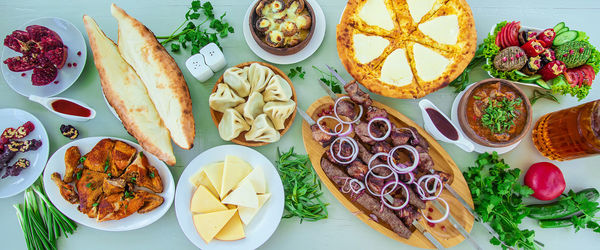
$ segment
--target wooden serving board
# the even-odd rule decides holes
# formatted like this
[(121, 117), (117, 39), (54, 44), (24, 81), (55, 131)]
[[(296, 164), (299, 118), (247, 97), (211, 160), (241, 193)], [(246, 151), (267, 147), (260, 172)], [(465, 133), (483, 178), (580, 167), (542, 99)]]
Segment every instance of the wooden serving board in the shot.
[[(257, 63), (267, 67), (275, 73), (285, 79), (289, 84), (291, 88), (292, 92), (292, 100), (297, 104), (297, 96), (292, 82), (286, 74), (278, 68), (272, 65), (267, 63), (254, 61), (242, 63), (234, 66), (240, 68), (249, 67), (253, 63)], [(270, 143), (267, 142), (249, 141), (245, 139), (245, 135), (248, 131), (244, 131), (237, 137), (230, 141), (240, 145), (252, 147), (262, 146)], [(279, 131), (281, 136), (285, 134), (291, 126), (295, 117), (296, 113), (295, 107), (293, 113), (288, 117), (284, 123), (285, 126), (283, 130)], [(216, 111), (209, 107), (211, 116), (214, 123), (217, 128), (222, 118), (223, 113)], [(215, 84), (211, 93), (214, 93), (217, 89), (217, 85), (224, 82), (222, 74)], [(248, 97), (244, 97), (244, 100), (247, 101)]]
[[(436, 247), (429, 242), (425, 236), (413, 227), (410, 228), (413, 232), (409, 239), (402, 238), (395, 233), (386, 225), (376, 222), (369, 217), (370, 212), (359, 205), (352, 202), (348, 195), (341, 192), (325, 174), (321, 167), (320, 162), (326, 150), (313, 140), (309, 124), (304, 120), (302, 127), (303, 142), (314, 169), (322, 181), (329, 190), (351, 213), (355, 215), (366, 224), (381, 233), (400, 242), (416, 247), (432, 249)], [(422, 128), (413, 121), (397, 111), (373, 100), (373, 106), (384, 109), (388, 112), (390, 121), (399, 126), (411, 126), (416, 128), (429, 144), (429, 153), (434, 162), (434, 169), (443, 171), (452, 174), (454, 181), (450, 184), (472, 208), (473, 204), (470, 191), (460, 170), (445, 150)], [(432, 227), (428, 222), (421, 217), (419, 223), (437, 239), (444, 247), (448, 248), (456, 245), (465, 239), (447, 220)], [(450, 207), (450, 214), (470, 233), (474, 222), (474, 217), (445, 189), (440, 197), (447, 201)], [(313, 119), (317, 120), (317, 113), (335, 103), (330, 97), (326, 96), (317, 100), (308, 108), (307, 112)], [(441, 213), (428, 202), (426, 207), (422, 212), (436, 219), (441, 217)]]

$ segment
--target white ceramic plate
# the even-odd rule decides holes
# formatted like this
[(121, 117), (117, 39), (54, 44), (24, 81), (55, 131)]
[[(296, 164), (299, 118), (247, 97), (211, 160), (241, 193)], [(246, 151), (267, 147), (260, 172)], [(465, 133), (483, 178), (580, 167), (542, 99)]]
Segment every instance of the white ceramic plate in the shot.
[[(520, 143), (522, 139), (514, 144), (504, 147), (498, 148), (488, 147), (477, 143), (471, 140), (468, 136), (464, 136), (465, 139), (470, 142), (474, 145), (474, 151), (478, 153), (482, 153), (486, 152), (491, 153), (495, 151), (499, 154), (503, 154), (508, 152), (512, 150), (517, 147)], [(460, 126), (456, 126), (461, 134), (465, 135), (462, 129), (458, 120), (458, 105), (462, 97), (466, 91), (461, 91), (457, 96), (454, 101), (452, 105), (451, 112), (451, 119), (454, 124), (458, 124)]]
[[(191, 161), (182, 174), (178, 182), (175, 200), (175, 210), (179, 224), (188, 239), (198, 247), (207, 250), (224, 250), (253, 249), (257, 248), (267, 241), (277, 228), (282, 217), (284, 205), (284, 192), (282, 183), (279, 175), (276, 169), (270, 161), (264, 156), (253, 149), (247, 147), (236, 145), (224, 145), (212, 148), (203, 152)], [(268, 192), (271, 192), (271, 197), (267, 203), (262, 207), (256, 216), (249, 225), (245, 227), (246, 238), (235, 241), (227, 241), (213, 240), (207, 245), (197, 232), (194, 226), (190, 209), (190, 203), (195, 188), (189, 181), (190, 177), (208, 164), (224, 160), (226, 155), (234, 155), (246, 161), (254, 167), (259, 166), (263, 167), (267, 184)]]
[(253, 0), (246, 12), (243, 23), (243, 31), (246, 42), (252, 51), (261, 58), (269, 62), (276, 64), (293, 64), (304, 60), (314, 54), (321, 44), (325, 36), (326, 24), (325, 16), (320, 6), (316, 0), (306, 0), (311, 6), (315, 14), (316, 27), (313, 35), (306, 47), (294, 54), (285, 56), (275, 55), (268, 52), (261, 48), (252, 36), (249, 24), (249, 16), (253, 6), (260, 0)]
[[(127, 140), (113, 137), (89, 137), (73, 141), (63, 146), (54, 153), (51, 157), (44, 172), (43, 181), (44, 187), (47, 194), (52, 203), (65, 215), (80, 224), (93, 228), (105, 231), (126, 231), (141, 228), (151, 224), (161, 218), (170, 208), (174, 199), (175, 189), (174, 181), (170, 171), (166, 165), (155, 156), (145, 151), (137, 144)], [(77, 210), (77, 204), (71, 204), (62, 198), (56, 185), (51, 179), (51, 174), (57, 172), (64, 176), (65, 169), (64, 162), (64, 155), (67, 149), (72, 146), (77, 146), (83, 155), (90, 151), (99, 141), (106, 138), (123, 141), (134, 147), (139, 151), (143, 151), (149, 162), (153, 166), (157, 169), (163, 182), (164, 187), (164, 191), (158, 195), (164, 197), (164, 203), (157, 208), (145, 214), (141, 214), (135, 213), (121, 220), (113, 221), (97, 222), (94, 218), (90, 218)]]
[[(34, 86), (31, 81), (32, 70), (26, 72), (13, 72), (9, 70), (6, 64), (2, 63), (0, 67), (5, 80), (12, 89), (18, 93), (27, 97), (31, 95), (46, 97), (54, 96), (68, 89), (79, 77), (85, 65), (87, 53), (87, 49), (85, 41), (82, 34), (73, 24), (66, 20), (54, 17), (46, 17), (33, 20), (22, 25), (17, 29), (23, 30), (30, 25), (39, 25), (44, 26), (58, 33), (64, 43), (68, 48), (68, 56), (64, 67), (58, 71), (58, 77), (54, 80), (59, 82), (57, 84), (53, 83), (42, 86)], [(22, 55), (3, 45), (2, 56), (2, 62), (8, 58)], [(77, 63), (77, 67), (68, 67), (66, 63)], [(80, 56), (77, 55), (78, 52), (82, 52)], [(27, 75), (22, 77), (22, 73)]]
[[(10, 176), (0, 180), (0, 198), (4, 198), (13, 196), (23, 191), (35, 182), (43, 171), (48, 159), (49, 151), (49, 142), (47, 133), (43, 125), (36, 117), (29, 113), (19, 109), (8, 108), (6, 109), (0, 109), (0, 134), (8, 127), (16, 128), (30, 120), (36, 128), (27, 136), (21, 140), (36, 139), (42, 141), (42, 146), (35, 151), (31, 151), (23, 153), (19, 153), (10, 161), (11, 166), (17, 159), (24, 157), (30, 161), (30, 166), (22, 171), (19, 176)], [(5, 173), (1, 170), (0, 175)]]

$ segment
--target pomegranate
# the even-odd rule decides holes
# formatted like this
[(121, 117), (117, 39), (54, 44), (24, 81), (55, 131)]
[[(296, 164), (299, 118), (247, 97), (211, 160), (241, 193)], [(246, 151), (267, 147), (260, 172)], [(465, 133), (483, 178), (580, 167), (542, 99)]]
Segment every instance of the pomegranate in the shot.
[(38, 86), (46, 85), (54, 81), (58, 74), (58, 69), (64, 68), (68, 54), (68, 48), (64, 45), (60, 36), (52, 30), (46, 27), (38, 25), (33, 25), (26, 27), (25, 31), (17, 30), (6, 36), (4, 40), (4, 45), (13, 50), (24, 55), (6, 59), (4, 62), (11, 71), (18, 72), (33, 70), (31, 78), (33, 85)]

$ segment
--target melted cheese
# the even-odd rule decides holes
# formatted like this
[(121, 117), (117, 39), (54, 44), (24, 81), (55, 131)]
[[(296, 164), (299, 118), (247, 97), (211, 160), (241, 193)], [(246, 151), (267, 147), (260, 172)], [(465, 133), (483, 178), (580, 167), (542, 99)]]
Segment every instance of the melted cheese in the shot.
[(367, 0), (363, 7), (359, 13), (359, 17), (364, 20), (367, 24), (380, 27), (386, 30), (391, 31), (394, 27), (394, 22), (391, 17), (384, 1), (385, 0)]
[(449, 15), (447, 16), (441, 16), (423, 23), (418, 27), (423, 33), (439, 43), (453, 45), (457, 43), (459, 31), (458, 17), (455, 15)]
[[(284, 9), (279, 12), (275, 12), (275, 1), (270, 4), (268, 4), (263, 7), (261, 17), (269, 21), (268, 27), (262, 20), (259, 25), (264, 25), (269, 28), (263, 32), (267, 35), (266, 39), (279, 46), (294, 46), (307, 38), (309, 28), (311, 27), (311, 18), (306, 8), (299, 13), (296, 13), (298, 9), (299, 5), (297, 2), (293, 2), (289, 7), (282, 6)], [(297, 28), (295, 33), (288, 36), (283, 33), (286, 30), (293, 30), (292, 24), (294, 23)]]
[(407, 0), (408, 7), (411, 17), (412, 15), (413, 20), (415, 23), (419, 23), (422, 17), (429, 12), (432, 8), (436, 0)]
[(416, 43), (413, 48), (415, 65), (416, 70), (418, 75), (422, 80), (427, 81), (431, 81), (436, 79), (442, 75), (445, 71), (447, 67), (450, 63), (450, 60), (442, 55), (420, 44)]
[(407, 58), (405, 49), (396, 49), (387, 57), (382, 66), (380, 80), (386, 83), (398, 86), (402, 86), (407, 85), (413, 82), (413, 75), (409, 64)]
[(353, 38), (353, 42), (355, 54), (356, 59), (362, 64), (365, 64), (375, 59), (381, 55), (390, 42), (386, 39), (382, 37), (376, 36), (369, 36), (362, 34), (355, 34)]

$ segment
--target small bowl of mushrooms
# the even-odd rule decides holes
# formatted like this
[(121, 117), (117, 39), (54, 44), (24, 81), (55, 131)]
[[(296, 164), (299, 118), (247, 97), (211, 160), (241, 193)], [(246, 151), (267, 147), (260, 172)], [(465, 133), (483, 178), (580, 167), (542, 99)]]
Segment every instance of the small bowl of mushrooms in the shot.
[(253, 7), (249, 19), (250, 30), (253, 37), (261, 48), (270, 53), (277, 55), (289, 55), (294, 54), (306, 47), (313, 35), (315, 28), (315, 18), (313, 10), (309, 3), (304, 0), (259, 0)]

